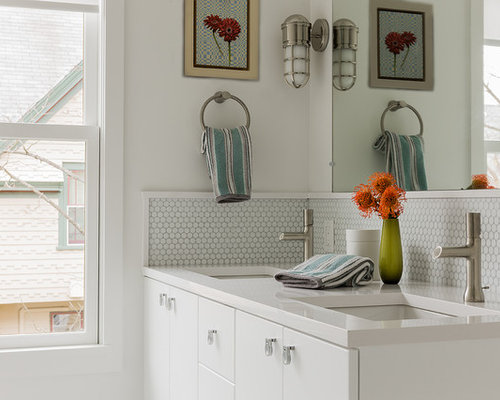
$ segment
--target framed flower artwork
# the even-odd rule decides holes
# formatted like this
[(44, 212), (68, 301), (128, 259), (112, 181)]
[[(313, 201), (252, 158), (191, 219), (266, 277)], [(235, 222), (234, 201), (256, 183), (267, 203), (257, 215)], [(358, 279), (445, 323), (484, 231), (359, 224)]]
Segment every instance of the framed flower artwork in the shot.
[(371, 87), (421, 90), (433, 90), (434, 85), (433, 44), (433, 30), (432, 5), (394, 0), (370, 0), (370, 78), (369, 82)]
[(185, 0), (185, 40), (184, 71), (186, 76), (210, 77), (236, 79), (258, 79), (259, 0)]

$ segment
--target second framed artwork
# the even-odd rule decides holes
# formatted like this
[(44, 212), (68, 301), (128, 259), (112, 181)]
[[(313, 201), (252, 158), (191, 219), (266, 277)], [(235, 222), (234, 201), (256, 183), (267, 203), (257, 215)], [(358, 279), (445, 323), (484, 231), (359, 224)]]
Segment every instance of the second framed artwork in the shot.
[(432, 5), (419, 3), (405, 2), (394, 0), (370, 0), (370, 87), (427, 90), (433, 90), (434, 86), (433, 39), (433, 30)]
[(258, 79), (259, 0), (185, 0), (184, 67), (185, 76), (210, 77), (236, 79)]

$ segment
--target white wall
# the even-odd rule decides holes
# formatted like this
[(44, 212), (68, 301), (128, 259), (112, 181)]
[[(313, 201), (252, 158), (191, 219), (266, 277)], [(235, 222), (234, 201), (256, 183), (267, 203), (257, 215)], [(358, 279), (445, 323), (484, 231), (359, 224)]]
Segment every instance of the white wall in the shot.
[[(183, 0), (127, 0), (126, 5), (126, 71), (125, 204), (125, 307), (129, 323), (125, 335), (126, 379), (123, 399), (140, 400), (140, 390), (142, 350), (142, 279), (141, 271), (142, 215), (141, 190), (195, 191), (211, 191), (204, 158), (200, 154), (200, 139), (199, 110), (204, 100), (218, 90), (229, 90), (248, 104), (252, 117), (251, 130), (254, 156), (253, 187), (254, 191), (308, 191), (308, 157), (309, 89), (295, 90), (287, 86), (282, 77), (281, 23), (290, 14), (301, 13), (309, 17), (309, 0), (260, 0), (260, 79), (256, 81), (242, 81), (215, 79), (191, 78), (183, 76)], [(207, 107), (207, 123), (240, 123), (243, 114), (236, 104), (212, 105)], [(232, 119), (224, 110), (235, 110), (238, 114)]]
[(309, 172), (308, 183), (310, 192), (330, 192), (332, 188), (332, 169), (330, 163), (332, 159), (332, 87), (331, 83), (332, 69), (332, 40), (331, 36), (332, 24), (332, 0), (312, 0), (311, 5), (311, 23), (318, 18), (326, 18), (330, 26), (330, 40), (327, 48), (321, 53), (311, 51), (311, 76), (308, 88), (310, 93), (309, 104), (309, 150), (308, 154)]
[[(40, 399), (63, 400), (70, 393), (74, 400), (108, 400), (112, 399), (137, 400), (142, 399), (142, 275), (141, 271), (142, 237), (142, 209), (141, 192), (147, 190), (193, 191), (211, 191), (204, 158), (200, 154), (200, 141), (199, 110), (204, 100), (218, 90), (229, 90), (248, 104), (252, 117), (251, 130), (254, 156), (253, 191), (294, 192), (307, 192), (311, 173), (315, 176), (315, 165), (309, 166), (309, 87), (297, 91), (284, 84), (280, 25), (287, 16), (294, 13), (301, 13), (311, 19), (310, 0), (260, 0), (260, 77), (258, 81), (243, 81), (183, 77), (183, 26), (184, 4), (183, 0), (125, 0), (125, 156), (124, 179), (125, 183), (124, 270), (124, 326), (123, 369), (113, 374), (73, 375), (69, 370), (67, 376), (47, 377), (41, 375), (28, 380), (24, 378), (1, 383), (2, 399), (17, 400)], [(318, 101), (320, 115), (312, 126), (326, 140), (330, 140), (331, 100), (329, 85), (328, 57), (313, 67), (312, 87), (322, 88)], [(237, 104), (211, 105), (207, 109), (207, 124), (241, 124), (243, 115)], [(331, 156), (330, 150), (319, 141), (312, 141), (327, 164)], [(315, 0), (315, 13), (324, 6), (330, 20), (330, 0)], [(317, 185), (330, 187), (330, 176)], [(320, 170), (326, 163), (320, 163)]]
[[(354, 186), (365, 181), (371, 173), (384, 169), (385, 161), (382, 155), (372, 150), (371, 145), (380, 132), (380, 117), (390, 100), (404, 100), (415, 107), (421, 113), (424, 123), (425, 155), (428, 184), (431, 189), (459, 188), (467, 186), (470, 178), (470, 89), (469, 22), (470, 0), (454, 0), (424, 1), (434, 5), (434, 56), (435, 86), (433, 91), (421, 91), (378, 89), (368, 87), (369, 58), (369, 0), (339, 0), (334, 2), (334, 19), (343, 17), (351, 19), (359, 26), (358, 79), (354, 88), (347, 92), (334, 91), (333, 107), (334, 141), (334, 186), (336, 191), (352, 191)], [(419, 126), (416, 118), (408, 109), (386, 115), (386, 128), (404, 134), (418, 133)]]

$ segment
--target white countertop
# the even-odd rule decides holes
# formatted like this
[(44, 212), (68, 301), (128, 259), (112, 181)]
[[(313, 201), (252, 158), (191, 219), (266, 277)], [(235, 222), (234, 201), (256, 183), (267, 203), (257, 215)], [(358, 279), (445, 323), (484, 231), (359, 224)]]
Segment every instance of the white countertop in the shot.
[[(202, 270), (206, 267), (144, 267), (143, 272), (145, 276), (280, 324), (341, 346), (358, 348), (366, 346), (440, 341), (500, 338), (500, 301), (486, 291), (487, 302), (470, 304), (481, 315), (424, 319), (415, 319), (384, 321), (373, 321), (349, 315), (318, 306), (333, 300), (343, 300), (337, 296), (345, 298), (359, 297), (376, 299), (382, 294), (386, 297), (409, 296), (425, 303), (426, 299), (439, 299), (440, 303), (448, 307), (461, 309), (463, 292), (463, 288), (438, 287), (423, 283), (413, 283), (385, 286), (377, 282), (363, 287), (316, 290), (286, 288), (280, 283), (271, 278), (229, 279), (218, 279), (193, 271)], [(256, 267), (228, 267), (224, 266), (219, 269), (226, 271), (230, 268), (234, 270), (251, 269)], [(299, 298), (306, 298), (317, 305), (301, 302)], [(280, 266), (270, 265), (275, 268)]]

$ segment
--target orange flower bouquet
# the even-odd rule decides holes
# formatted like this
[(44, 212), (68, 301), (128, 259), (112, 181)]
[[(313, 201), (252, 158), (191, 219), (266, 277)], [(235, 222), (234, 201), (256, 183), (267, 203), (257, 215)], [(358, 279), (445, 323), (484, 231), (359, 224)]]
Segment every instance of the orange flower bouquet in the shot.
[(473, 175), (471, 185), (465, 189), (494, 189), (495, 187), (491, 185), (490, 184), (488, 176), (485, 174), (480, 174), (476, 175)]
[(387, 284), (398, 284), (401, 278), (403, 269), (403, 257), (398, 217), (403, 213), (404, 203), (406, 200), (406, 192), (396, 185), (396, 180), (390, 173), (377, 172), (370, 176), (367, 184), (361, 184), (356, 186), (352, 199), (359, 209), (363, 217), (369, 217), (374, 213), (378, 214), (383, 220), (382, 232), (380, 245), (379, 264), (380, 275), (383, 282)]
[(370, 176), (368, 180), (368, 184), (361, 184), (355, 187), (352, 199), (359, 209), (363, 217), (369, 217), (374, 213), (378, 214), (383, 219), (397, 219), (402, 213), (404, 208), (403, 204), (406, 200), (406, 192), (396, 185), (396, 180), (390, 173), (378, 172)]

